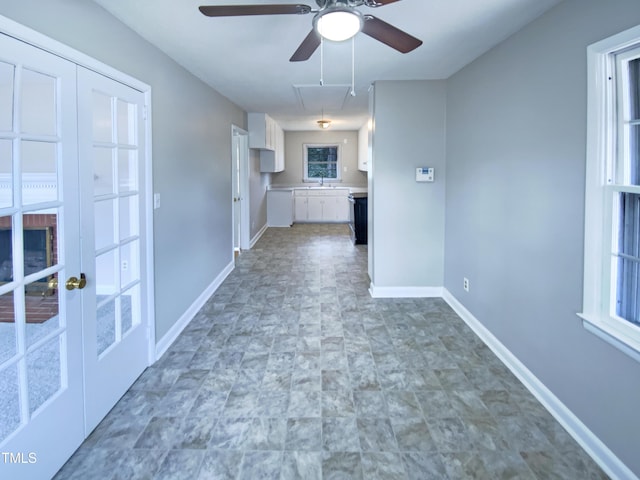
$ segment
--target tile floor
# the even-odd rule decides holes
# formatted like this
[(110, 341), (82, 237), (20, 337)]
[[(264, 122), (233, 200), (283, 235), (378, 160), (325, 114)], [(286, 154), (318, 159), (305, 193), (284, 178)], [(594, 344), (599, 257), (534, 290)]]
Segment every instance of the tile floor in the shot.
[(56, 479), (322, 479), (601, 479), (607, 477), (442, 299), (373, 299), (368, 295), (367, 246), (351, 246), (345, 225), (295, 225), (290, 229), (269, 229), (253, 249), (239, 256), (236, 268), (163, 357), (149, 367), (57, 475)]

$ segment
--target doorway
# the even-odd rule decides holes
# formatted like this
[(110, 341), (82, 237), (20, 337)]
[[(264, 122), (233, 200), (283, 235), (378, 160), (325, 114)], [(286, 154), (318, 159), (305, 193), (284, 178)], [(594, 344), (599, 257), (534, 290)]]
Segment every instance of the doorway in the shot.
[(57, 471), (149, 363), (151, 315), (148, 307), (151, 303), (147, 201), (148, 122), (143, 116), (148, 99), (146, 94), (74, 63), (74, 51), (51, 53), (0, 32), (0, 223), (6, 250), (1, 267), (4, 281), (0, 282), (0, 309), (5, 313), (0, 322), (0, 451), (8, 453), (3, 457), (2, 470), (11, 478), (49, 478)]
[(249, 204), (250, 200), (249, 189), (249, 147), (248, 132), (234, 125), (232, 127), (232, 168), (233, 220), (233, 237), (234, 255), (239, 254), (242, 250), (250, 249), (250, 211)]

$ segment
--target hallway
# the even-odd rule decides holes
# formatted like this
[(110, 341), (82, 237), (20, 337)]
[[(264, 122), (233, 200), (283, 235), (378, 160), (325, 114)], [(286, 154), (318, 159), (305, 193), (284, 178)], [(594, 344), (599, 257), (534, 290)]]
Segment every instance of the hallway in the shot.
[(291, 229), (269, 229), (252, 250), (241, 253), (231, 274), (158, 363), (149, 367), (55, 477), (59, 479), (316, 479), (586, 479), (608, 478), (442, 299), (371, 299), (368, 290), (366, 246), (352, 246), (346, 225), (294, 225)]

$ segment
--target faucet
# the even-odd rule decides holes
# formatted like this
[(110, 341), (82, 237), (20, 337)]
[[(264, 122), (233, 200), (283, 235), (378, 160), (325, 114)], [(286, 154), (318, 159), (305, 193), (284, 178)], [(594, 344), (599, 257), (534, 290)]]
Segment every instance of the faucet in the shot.
[(320, 186), (323, 186), (323, 182), (324, 178), (322, 175), (321, 178)]

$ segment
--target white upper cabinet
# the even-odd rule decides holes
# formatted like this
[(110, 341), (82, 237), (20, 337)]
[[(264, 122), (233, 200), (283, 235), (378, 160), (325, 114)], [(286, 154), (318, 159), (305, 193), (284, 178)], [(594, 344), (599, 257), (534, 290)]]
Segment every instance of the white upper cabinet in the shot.
[(284, 130), (270, 117), (264, 113), (248, 113), (249, 145), (250, 148), (260, 150), (260, 172), (279, 172), (283, 171), (285, 167), (284, 160)]
[(249, 148), (271, 150), (275, 151), (276, 123), (273, 119), (266, 114), (262, 113), (248, 113), (249, 141)]
[(275, 159), (274, 172), (279, 172), (285, 170), (285, 136), (284, 131), (280, 125), (274, 122), (275, 126)]
[(368, 171), (369, 143), (369, 132), (368, 123), (360, 127), (358, 134), (358, 170), (363, 171)]

